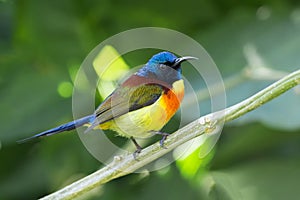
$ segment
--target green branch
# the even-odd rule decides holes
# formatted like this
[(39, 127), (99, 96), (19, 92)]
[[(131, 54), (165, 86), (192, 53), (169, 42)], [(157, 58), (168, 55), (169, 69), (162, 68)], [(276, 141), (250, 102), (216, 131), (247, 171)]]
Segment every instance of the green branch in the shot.
[(219, 127), (223, 125), (223, 123), (233, 120), (255, 109), (287, 91), (300, 83), (300, 69), (288, 75), (264, 89), (256, 94), (241, 102), (224, 110), (209, 114), (194, 121), (170, 135), (165, 142), (166, 150), (160, 147), (159, 143), (156, 143), (144, 149), (139, 155), (137, 160), (133, 159), (132, 155), (115, 156), (113, 161), (108, 165), (97, 171), (41, 199), (70, 199), (81, 195), (101, 185), (114, 179), (131, 173), (137, 170), (171, 151), (180, 145), (203, 134), (210, 133)]

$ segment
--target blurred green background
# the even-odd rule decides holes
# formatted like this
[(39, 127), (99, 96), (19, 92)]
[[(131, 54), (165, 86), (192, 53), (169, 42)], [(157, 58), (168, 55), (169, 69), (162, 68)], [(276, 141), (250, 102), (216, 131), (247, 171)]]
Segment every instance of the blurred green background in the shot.
[[(269, 71), (265, 77), (260, 77), (261, 73), (244, 79), (227, 91), (228, 105), (232, 105), (253, 94), (278, 79), (277, 74), (281, 75), (300, 68), (300, 2), (293, 0), (240, 1), (236, 0), (165, 1), (153, 0), (148, 2), (138, 1), (127, 2), (119, 0), (88, 1), (0, 0), (0, 7), (0, 145), (0, 199), (37, 199), (89, 174), (100, 168), (101, 164), (88, 153), (75, 132), (63, 134), (43, 139), (39, 142), (28, 143), (20, 145), (16, 144), (17, 140), (68, 121), (72, 119), (72, 78), (89, 52), (102, 41), (115, 34), (133, 28), (148, 26), (164, 27), (176, 30), (188, 35), (202, 44), (217, 64), (225, 81), (238, 74), (247, 66), (268, 67)], [(213, 151), (202, 160), (196, 152), (186, 159), (174, 163), (170, 166), (159, 171), (148, 174), (133, 174), (115, 180), (84, 196), (83, 199), (241, 199), (299, 199), (300, 163), (300, 91), (298, 87), (251, 113), (227, 125)], [(152, 55), (147, 51), (144, 55), (140, 53), (125, 60), (130, 64), (139, 64), (144, 62)], [(175, 117), (167, 127), (166, 131), (171, 130), (179, 120)], [(188, 77), (191, 72), (184, 68), (184, 74)], [(210, 111), (203, 107), (203, 113)], [(197, 85), (197, 79), (192, 82)], [(183, 119), (187, 122), (193, 119)]]

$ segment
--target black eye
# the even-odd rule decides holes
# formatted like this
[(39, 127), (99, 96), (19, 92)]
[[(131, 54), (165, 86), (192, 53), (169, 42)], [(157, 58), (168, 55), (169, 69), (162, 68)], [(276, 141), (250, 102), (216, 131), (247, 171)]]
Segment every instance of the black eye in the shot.
[(164, 65), (171, 66), (173, 65), (173, 63), (169, 61), (167, 61), (163, 63)]

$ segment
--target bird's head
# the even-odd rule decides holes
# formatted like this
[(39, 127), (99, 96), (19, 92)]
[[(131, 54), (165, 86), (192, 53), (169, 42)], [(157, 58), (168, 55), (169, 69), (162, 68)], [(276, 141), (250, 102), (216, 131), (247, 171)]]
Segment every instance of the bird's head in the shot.
[(140, 69), (137, 73), (138, 75), (147, 77), (156, 78), (160, 80), (172, 83), (180, 79), (181, 79), (181, 63), (184, 61), (192, 59), (197, 59), (197, 58), (189, 56), (179, 57), (180, 58), (177, 57), (173, 54), (169, 52), (161, 52), (157, 54), (156, 54), (149, 60), (145, 66)]

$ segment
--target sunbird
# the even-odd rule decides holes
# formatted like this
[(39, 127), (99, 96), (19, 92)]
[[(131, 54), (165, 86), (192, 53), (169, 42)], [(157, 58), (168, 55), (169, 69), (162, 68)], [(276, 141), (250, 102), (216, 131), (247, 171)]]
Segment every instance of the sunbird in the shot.
[(163, 148), (164, 142), (169, 134), (160, 131), (177, 111), (184, 96), (184, 82), (182, 78), (182, 74), (181, 63), (184, 61), (197, 58), (189, 56), (181, 57), (177, 57), (173, 54), (169, 52), (161, 52), (156, 54), (142, 67), (135, 73), (128, 78), (109, 95), (98, 107), (93, 114), (84, 117), (45, 131), (28, 138), (18, 141), (22, 143), (39, 137), (48, 136), (74, 129), (81, 126), (87, 125), (88, 127), (85, 132), (95, 129), (100, 129), (105, 130), (109, 129), (114, 131), (119, 135), (131, 139), (136, 147), (134, 154), (140, 153), (142, 149), (134, 138), (146, 138), (158, 134), (163, 136), (159, 143)]

